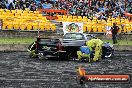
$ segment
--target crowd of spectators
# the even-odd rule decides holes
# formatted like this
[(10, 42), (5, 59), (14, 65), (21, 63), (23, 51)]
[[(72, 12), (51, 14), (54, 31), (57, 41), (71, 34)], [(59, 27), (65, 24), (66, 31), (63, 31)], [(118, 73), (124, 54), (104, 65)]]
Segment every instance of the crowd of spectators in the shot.
[(105, 19), (110, 16), (113, 17), (124, 16), (124, 12), (127, 11), (132, 14), (132, 0), (58, 0), (56, 3), (57, 7), (56, 5), (57, 9), (64, 9), (69, 11), (69, 13), (73, 15), (86, 16), (90, 17), (95, 16), (99, 19)]
[(36, 10), (37, 9), (36, 0), (0, 0), (0, 8), (5, 9), (13, 10), (15, 9), (19, 9), (26, 10), (24, 9), (29, 8), (31, 10)]
[(67, 10), (68, 14), (81, 16), (85, 16), (90, 17), (95, 16), (99, 19), (108, 19), (106, 18), (110, 16), (113, 17), (124, 16), (123, 12), (124, 13), (126, 11), (132, 14), (132, 0), (0, 0), (0, 8), (5, 9), (13, 10), (14, 9), (23, 9), (23, 10), (27, 8), (33, 11), (39, 9), (37, 8), (42, 8), (46, 9), (44, 8), (52, 9)]

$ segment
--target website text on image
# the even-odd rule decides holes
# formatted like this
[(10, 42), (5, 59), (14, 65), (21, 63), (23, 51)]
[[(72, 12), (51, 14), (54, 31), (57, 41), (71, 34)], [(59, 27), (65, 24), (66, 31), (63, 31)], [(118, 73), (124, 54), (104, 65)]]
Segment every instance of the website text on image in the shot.
[(130, 83), (130, 79), (131, 81), (130, 76), (129, 74), (90, 74), (86, 73), (86, 70), (80, 66), (77, 71), (77, 75), (78, 73), (77, 78), (81, 84), (85, 83), (86, 82), (94, 82), (105, 83), (103, 82), (108, 83)]
[(64, 34), (69, 33), (83, 33), (83, 23), (77, 22), (63, 22), (63, 30)]

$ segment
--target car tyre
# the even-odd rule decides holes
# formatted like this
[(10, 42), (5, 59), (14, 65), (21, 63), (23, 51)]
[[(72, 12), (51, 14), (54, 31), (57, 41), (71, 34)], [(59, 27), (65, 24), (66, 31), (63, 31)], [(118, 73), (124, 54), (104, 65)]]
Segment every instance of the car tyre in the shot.
[(71, 52), (69, 52), (68, 54), (67, 52), (67, 56), (66, 60), (74, 60), (75, 58)]

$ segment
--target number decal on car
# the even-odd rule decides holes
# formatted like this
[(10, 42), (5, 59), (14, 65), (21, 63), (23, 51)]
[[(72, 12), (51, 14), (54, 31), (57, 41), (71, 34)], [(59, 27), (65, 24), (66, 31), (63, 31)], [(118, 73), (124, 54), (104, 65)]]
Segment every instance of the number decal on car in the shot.
[(48, 47), (47, 46), (43, 46), (42, 50), (43, 49), (48, 49)]

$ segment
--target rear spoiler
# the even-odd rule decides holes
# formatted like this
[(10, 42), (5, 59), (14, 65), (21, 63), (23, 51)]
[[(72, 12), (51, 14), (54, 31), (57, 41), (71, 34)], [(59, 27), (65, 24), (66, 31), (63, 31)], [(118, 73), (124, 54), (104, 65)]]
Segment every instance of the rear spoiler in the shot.
[(37, 37), (37, 42), (41, 40), (41, 39), (46, 40), (52, 40), (61, 41), (61, 39), (57, 38), (47, 38), (39, 37), (38, 39)]
[(52, 39), (59, 40), (59, 38), (51, 38), (39, 37), (35, 37), (38, 39)]

